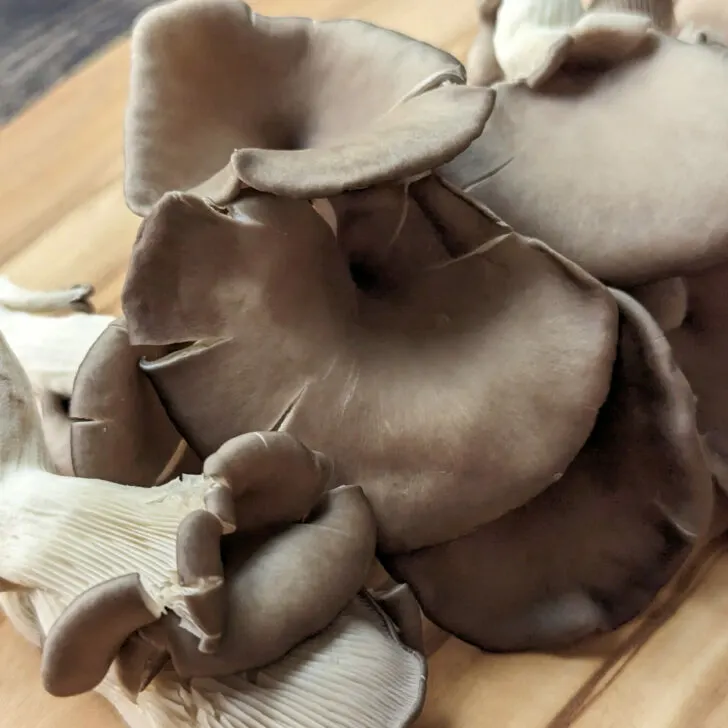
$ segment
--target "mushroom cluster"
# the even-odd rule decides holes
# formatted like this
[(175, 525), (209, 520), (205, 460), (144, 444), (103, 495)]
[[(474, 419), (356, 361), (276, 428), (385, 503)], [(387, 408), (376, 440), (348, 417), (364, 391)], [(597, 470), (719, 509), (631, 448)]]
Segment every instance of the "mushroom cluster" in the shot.
[[(95, 690), (106, 696), (134, 728), (159, 728), (170, 724), (191, 726), (297, 726), (303, 713), (317, 726), (407, 726), (421, 709), (426, 678), (419, 609), (407, 584), (375, 592), (366, 588), (376, 550), (376, 525), (371, 507), (359, 485), (335, 485), (332, 461), (284, 431), (247, 432), (224, 443), (193, 471), (152, 487), (58, 473), (46, 442), (71, 433), (42, 428), (36, 388), (4, 336), (0, 334), (0, 403), (3, 413), (0, 435), (0, 604), (16, 628), (42, 649), (41, 677), (46, 691), (61, 698)], [(49, 294), (28, 293), (31, 308)], [(121, 326), (114, 322), (104, 331), (115, 337)], [(176, 456), (174, 469), (195, 461)], [(62, 296), (52, 307), (63, 306)]]
[[(726, 156), (728, 54), (706, 31), (678, 28), (671, 3), (663, 0), (509, 0), (480, 2), (482, 24), (465, 69), (445, 51), (362, 21), (263, 17), (239, 0), (173, 0), (146, 11), (134, 26), (125, 147), (127, 203), (142, 219), (129, 261), (119, 320), (88, 313), (88, 288), (40, 294), (0, 285), (0, 395), (8, 414), (2, 426), (0, 512), (5, 515), (0, 563), (1, 604), (20, 631), (43, 646), (43, 684), (56, 695), (100, 690), (134, 728), (301, 725), (329, 728), (409, 726), (421, 708), (426, 675), (421, 618), (485, 650), (555, 649), (637, 617), (715, 528), (728, 478), (728, 388), (723, 385), (725, 307), (720, 292), (728, 266), (728, 160)], [(388, 572), (386, 591), (373, 591), (369, 571), (376, 562)], [(83, 308), (64, 317), (42, 317), (40, 309)]]

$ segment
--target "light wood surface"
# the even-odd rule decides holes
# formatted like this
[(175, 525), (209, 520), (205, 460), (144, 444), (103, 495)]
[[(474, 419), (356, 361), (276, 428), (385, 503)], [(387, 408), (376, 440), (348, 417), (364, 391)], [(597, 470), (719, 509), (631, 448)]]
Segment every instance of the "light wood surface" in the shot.
[[(715, 544), (703, 553), (690, 576), (669, 589), (652, 614), (623, 632), (590, 643), (563, 655), (487, 656), (451, 638), (432, 657), (428, 700), (418, 728), (726, 728), (728, 721), (728, 561), (725, 544)], [(121, 187), (122, 163), (121, 140), (129, 61), (127, 41), (119, 41), (0, 130), (0, 267), (18, 283), (41, 288), (89, 281), (98, 288), (97, 303), (102, 312), (119, 313), (119, 292), (138, 221), (125, 207)], [(0, 726), (10, 728), (118, 728), (122, 724), (103, 700), (94, 696), (60, 700), (45, 695), (40, 687), (38, 654), (0, 618)], [(445, 47), (463, 59), (475, 31), (474, 0), (259, 0), (253, 7), (267, 14), (304, 14), (316, 17), (358, 17), (371, 20)]]

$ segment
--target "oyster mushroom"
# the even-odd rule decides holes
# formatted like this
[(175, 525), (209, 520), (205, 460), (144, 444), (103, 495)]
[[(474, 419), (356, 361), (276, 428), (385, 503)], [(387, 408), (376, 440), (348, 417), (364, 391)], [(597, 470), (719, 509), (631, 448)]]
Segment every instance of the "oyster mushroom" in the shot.
[[(401, 728), (411, 725), (421, 710), (426, 688), (427, 666), (422, 654), (403, 646), (398, 639), (399, 624), (387, 616), (386, 604), (381, 604), (380, 597), (361, 592), (348, 604), (326, 629), (292, 649), (278, 661), (254, 671), (217, 678), (194, 678), (182, 681), (169, 664), (156, 667), (155, 674), (142, 693), (130, 688), (121, 658), (116, 660), (96, 690), (111, 703), (130, 728), (155, 728), (169, 724), (197, 728), (202, 724), (218, 728), (246, 728), (251, 725), (299, 727), (302, 714), (317, 725), (345, 728), (353, 724), (375, 728), (384, 725)], [(30, 641), (39, 646), (63, 609), (54, 592), (0, 592), (1, 604), (16, 628)]]
[[(157, 648), (168, 652), (175, 671), (183, 680), (192, 677), (217, 677), (239, 673), (274, 662), (306, 638), (325, 629), (361, 588), (373, 560), (377, 529), (370, 508), (359, 486), (342, 486), (327, 493), (316, 506), (305, 522), (291, 525), (275, 534), (263, 533), (257, 537), (240, 530), (224, 544), (225, 580), (228, 603), (224, 632), (213, 649), (201, 654), (193, 634), (177, 626), (178, 618), (171, 616), (148, 631), (141, 630), (141, 636)], [(273, 504), (273, 495), (265, 490), (263, 496)], [(283, 470), (279, 473), (290, 483), (290, 475)]]
[(644, 44), (646, 33), (651, 24), (666, 32), (672, 32), (675, 25), (672, 0), (595, 0), (588, 2), (580, 0), (502, 0), (496, 14), (486, 13), (480, 8), (480, 30), (469, 53), (468, 78), (472, 85), (484, 85), (497, 80), (491, 70), (494, 60), (502, 70), (506, 81), (525, 81), (528, 85), (541, 83), (567, 57), (570, 63), (579, 62), (591, 65), (617, 62), (635, 55)]
[[(651, 31), (649, 47), (638, 57), (590, 73), (567, 65), (536, 89), (515, 82), (496, 85), (496, 105), (483, 134), (464, 153), (439, 171), (445, 178), (485, 204), (508, 223), (526, 235), (534, 235), (610, 285), (630, 287), (696, 272), (722, 260), (728, 239), (728, 210), (721, 200), (728, 186), (728, 153), (721, 142), (728, 127), (728, 101), (722, 91), (728, 83), (728, 60), (722, 54)], [(656, 124), (655, 109), (663, 110)]]
[(363, 187), (396, 175), (406, 177), (420, 174), (457, 155), (482, 131), (492, 100), (490, 92), (464, 86), (463, 66), (446, 52), (391, 31), (356, 20), (314, 21), (303, 18), (270, 18), (257, 14), (239, 0), (177, 0), (156, 6), (141, 15), (132, 32), (132, 74), (125, 135), (125, 190), (130, 209), (144, 216), (167, 191), (187, 191), (223, 203), (236, 195), (242, 183), (262, 189), (290, 189), (304, 172), (320, 198), (350, 186)]
[(131, 351), (123, 322), (107, 315), (74, 312), (75, 306), (91, 312), (92, 287), (82, 286), (46, 292), (22, 289), (6, 279), (0, 279), (0, 329), (29, 377), (40, 407), (43, 429), (56, 471), (63, 475), (98, 478), (131, 485), (150, 485), (162, 483), (182, 473), (199, 473), (202, 465), (174, 428), (151, 386), (138, 369), (138, 358), (152, 352), (142, 349)]
[[(92, 689), (101, 681), (127, 636), (173, 612), (182, 628), (195, 635), (201, 653), (220, 642), (228, 611), (237, 609), (236, 600), (248, 597), (225, 588), (219, 541), (224, 534), (234, 532), (239, 518), (243, 528), (272, 528), (307, 516), (321, 491), (330, 484), (331, 470), (322, 459), (286, 433), (253, 433), (235, 438), (207, 461), (205, 474), (178, 479), (149, 490), (100, 480), (63, 477), (49, 471), (49, 459), (28, 379), (4, 338), (0, 336), (0, 393), (4, 414), (0, 461), (0, 509), (4, 524), (0, 579), (4, 591), (51, 591), (63, 608), (43, 640), (43, 679), (48, 692), (66, 696)], [(282, 640), (306, 637), (324, 626), (321, 616), (339, 611), (361, 585), (345, 586), (362, 570), (365, 577), (373, 555), (373, 527), (367, 506), (359, 505), (363, 518), (349, 536), (351, 558), (343, 557), (346, 572), (339, 572), (343, 587), (325, 566), (308, 583), (310, 588), (321, 587), (321, 579), (327, 579), (328, 595), (317, 589), (313, 617), (299, 604), (299, 618), (290, 618)], [(232, 569), (238, 581), (249, 572), (251, 564)], [(282, 654), (295, 643), (277, 644)], [(308, 618), (311, 631), (299, 624)], [(277, 659), (276, 647), (267, 647)]]
[(728, 438), (728, 388), (724, 383), (723, 333), (727, 322), (722, 302), (728, 247), (728, 208), (722, 203), (728, 191), (728, 159), (723, 141), (728, 130), (728, 107), (724, 91), (728, 83), (728, 55), (704, 44), (689, 44), (652, 29), (649, 44), (640, 55), (612, 66), (586, 72), (575, 58), (558, 68), (550, 66), (553, 76), (532, 88), (520, 83), (496, 85), (496, 104), (483, 135), (463, 154), (439, 171), (444, 177), (493, 209), (496, 214), (525, 234), (538, 234), (545, 242), (606, 283), (633, 291), (664, 323), (679, 365), (685, 372), (698, 399), (698, 424), (715, 461), (725, 457)]
[(524, 506), (456, 541), (385, 559), (385, 565), (398, 578), (410, 583), (427, 616), (455, 635), (491, 650), (554, 649), (594, 633), (616, 628), (641, 613), (707, 535), (713, 513), (712, 482), (696, 427), (694, 396), (659, 327), (642, 306), (622, 292), (614, 291), (621, 311), (620, 344), (611, 390), (588, 442), (557, 483)]
[[(331, 465), (286, 433), (248, 433), (228, 443), (204, 463), (206, 473), (150, 490), (61, 476), (47, 472), (48, 459), (28, 379), (4, 338), (0, 335), (0, 398), (5, 416), (0, 441), (0, 511), (4, 516), (1, 566), (2, 605), (18, 630), (43, 649), (42, 671), (46, 689), (59, 696), (95, 689), (107, 697), (134, 728), (166, 724), (197, 726), (203, 721), (212, 726), (297, 725), (301, 714), (331, 726), (409, 726), (419, 712), (424, 698), (426, 669), (422, 656), (400, 645), (395, 626), (366, 594), (355, 596), (373, 558), (374, 530), (370, 511), (359, 489), (351, 486), (328, 491), (308, 534), (295, 525), (293, 535), (284, 530), (267, 539), (260, 533), (308, 515), (310, 507), (332, 478)], [(259, 670), (212, 679), (207, 675), (182, 682), (164, 656), (153, 664), (138, 659), (130, 676), (129, 647), (156, 625), (169, 634), (168, 617), (156, 621), (165, 608), (186, 617), (201, 632), (220, 629), (219, 609), (208, 610), (221, 585), (220, 536), (232, 529), (232, 521), (255, 530), (258, 547), (241, 552), (235, 540), (227, 544), (231, 558), (225, 567), (239, 590), (229, 592), (228, 616), (237, 614), (243, 602), (247, 617), (255, 620), (253, 633), (235, 635), (242, 650), (258, 643)], [(311, 569), (312, 556), (321, 545), (329, 556)], [(36, 543), (24, 552), (20, 534), (32, 534)], [(188, 651), (187, 660), (208, 660), (209, 653)], [(209, 634), (220, 648), (231, 635)], [(251, 666), (257, 661), (245, 652), (235, 658)], [(170, 606), (175, 591), (187, 604)]]
[[(236, 432), (263, 429), (285, 429), (333, 459), (340, 481), (360, 484), (376, 514), (379, 548), (393, 552), (417, 548), (457, 537), (525, 502), (549, 485), (585, 442), (609, 386), (616, 334), (616, 310), (607, 290), (538, 243), (521, 238), (466, 199), (431, 179), (411, 184), (445, 261), (403, 275), (397, 286), (367, 294), (352, 281), (347, 258), (327, 225), (308, 202), (250, 193), (223, 214), (190, 194), (167, 194), (145, 220), (134, 248), (122, 299), (132, 344), (164, 346), (196, 342), (142, 364), (176, 426), (197, 453), (205, 458)], [(216, 256), (205, 255), (205, 240), (216, 246)], [(532, 371), (536, 361), (550, 363), (535, 376)]]
[[(400, 643), (393, 623), (370, 595), (362, 594), (351, 601), (328, 628), (295, 647), (280, 660), (257, 670), (219, 678), (194, 678), (182, 681), (170, 667), (165, 668), (141, 694), (132, 696), (120, 681), (116, 669), (112, 669), (97, 689), (115, 708), (131, 728), (156, 728), (173, 724), (181, 728), (198, 728), (201, 724), (213, 728), (298, 728), (304, 719), (312, 725), (333, 728), (348, 728), (353, 725), (369, 728), (407, 728), (418, 717), (424, 701), (427, 671), (424, 657)], [(52, 610), (47, 594), (37, 601), (38, 611), (44, 617)]]
[[(223, 68), (241, 49), (219, 38), (248, 38), (255, 19), (246, 72), (274, 46), (285, 57), (306, 34), (268, 32), (278, 22), (251, 15), (244, 5), (182, 1), (152, 11), (135, 29), (135, 86), (126, 126), (130, 164), (127, 191), (130, 206), (144, 215), (123, 296), (131, 343), (154, 351), (141, 365), (177, 429), (202, 458), (242, 430), (285, 430), (333, 456), (340, 482), (360, 482), (380, 525), (379, 548), (392, 562), (423, 550), (467, 543), (470, 533), (513, 517), (532, 500), (558, 490), (561, 474), (586, 457), (599, 410), (610, 397), (618, 329), (613, 297), (583, 270), (538, 242), (516, 234), (444, 179), (472, 159), (471, 147), (435, 174), (433, 168), (459, 154), (478, 133), (491, 110), (492, 92), (464, 93), (458, 84), (443, 87), (441, 72), (409, 87), (405, 100), (371, 114), (372, 125), (351, 133), (335, 125), (341, 111), (327, 109), (307, 130), (328, 118), (334, 133), (304, 143), (237, 140), (245, 114), (228, 114), (233, 95), (179, 73), (187, 58), (171, 40), (220, 44), (205, 54), (206, 68)], [(639, 547), (623, 581), (606, 579), (606, 591), (623, 615), (640, 603), (623, 586), (657, 562), (667, 572), (684, 554), (682, 547), (662, 560), (654, 552), (673, 545), (676, 520), (683, 544), (700, 533), (704, 490), (673, 490), (662, 521), (649, 510), (632, 512)], [(652, 51), (649, 19), (627, 13), (616, 27), (610, 14), (596, 12), (528, 77), (535, 94), (573, 60), (609, 60), (618, 68), (638, 51)], [(130, 651), (128, 664), (144, 666), (142, 684), (167, 649), (184, 672), (185, 647), (174, 647), (174, 624), (156, 624), (137, 633), (151, 649)], [(179, 148), (180, 100), (192, 89), (204, 102), (206, 125), (193, 119)], [(270, 105), (286, 124), (302, 121), (290, 112), (284, 81)], [(335, 73), (309, 93), (313, 102), (342, 90)], [(326, 195), (336, 223), (328, 226), (309, 201)], [(513, 643), (534, 638), (527, 619), (508, 637)], [(607, 536), (593, 552), (608, 562), (614, 545)], [(213, 240), (219, 254), (213, 260), (201, 250), (203, 240)], [(660, 412), (647, 410), (645, 428), (659, 427)], [(211, 134), (209, 121), (218, 114), (226, 133)], [(505, 159), (487, 174), (496, 178), (513, 163)], [(251, 129), (265, 132), (251, 106)], [(296, 20), (277, 28), (315, 27)], [(577, 568), (573, 583), (579, 584), (584, 571)], [(489, 639), (470, 631), (473, 641)], [(459, 99), (462, 116), (452, 110)]]

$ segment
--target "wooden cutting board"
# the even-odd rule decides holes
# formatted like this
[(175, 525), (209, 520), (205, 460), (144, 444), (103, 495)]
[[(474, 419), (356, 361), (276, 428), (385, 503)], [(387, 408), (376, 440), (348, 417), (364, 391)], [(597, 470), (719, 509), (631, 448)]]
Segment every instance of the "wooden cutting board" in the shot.
[[(668, 591), (655, 612), (623, 632), (590, 643), (563, 655), (487, 656), (451, 638), (431, 657), (428, 701), (417, 728), (723, 728), (728, 727), (728, 544), (719, 542), (703, 554), (692, 576)], [(98, 288), (97, 305), (102, 312), (119, 313), (119, 293), (138, 220), (125, 209), (121, 186), (122, 164), (121, 129), (127, 89), (128, 47), (123, 38), (102, 52), (0, 130), (0, 267), (19, 284), (42, 288), (89, 281)], [(105, 701), (95, 696), (54, 700), (40, 689), (38, 652), (14, 633), (8, 621), (0, 618), (0, 728), (118, 728), (121, 724)], [(357, 17), (374, 21), (444, 47), (463, 59), (475, 32), (475, 0), (261, 0), (253, 5), (261, 12), (271, 14), (305, 14), (317, 17)], [(707, 0), (688, 0), (704, 7)]]

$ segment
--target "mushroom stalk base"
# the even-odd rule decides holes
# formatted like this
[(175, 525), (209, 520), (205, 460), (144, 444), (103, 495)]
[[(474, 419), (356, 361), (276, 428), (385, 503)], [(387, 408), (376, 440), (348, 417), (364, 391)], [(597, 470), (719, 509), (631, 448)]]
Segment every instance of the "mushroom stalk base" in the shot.
[(0, 497), (0, 573), (7, 581), (31, 588), (50, 590), (62, 596), (67, 604), (76, 596), (102, 582), (131, 573), (139, 573), (142, 585), (150, 600), (150, 610), (159, 614), (171, 607), (184, 620), (189, 616), (183, 600), (187, 589), (178, 583), (176, 550), (179, 525), (191, 511), (204, 510), (204, 496), (214, 482), (206, 476), (189, 476), (152, 489), (130, 487), (98, 480), (63, 477), (35, 469), (26, 468), (5, 474)]

